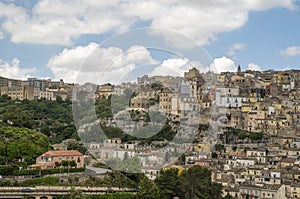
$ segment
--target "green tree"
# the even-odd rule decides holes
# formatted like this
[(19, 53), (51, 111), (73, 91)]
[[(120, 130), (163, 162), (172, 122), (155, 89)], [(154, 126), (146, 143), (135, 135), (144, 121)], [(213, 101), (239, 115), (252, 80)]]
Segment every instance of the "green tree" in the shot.
[(4, 94), (0, 96), (0, 102), (7, 102), (11, 100), (11, 97), (7, 96), (9, 95)]
[(184, 196), (184, 198), (205, 199), (221, 199), (222, 197), (222, 185), (217, 183), (211, 182), (211, 172), (206, 168), (198, 166), (194, 166), (186, 170), (184, 170), (180, 176), (182, 183), (181, 189)]
[(57, 167), (61, 166), (61, 163), (59, 162), (55, 162), (55, 167)]
[(18, 164), (19, 166), (26, 167), (26, 166), (34, 163), (36, 158), (43, 153), (49, 150), (50, 146), (48, 138), (44, 134), (36, 132), (36, 131), (24, 128), (16, 128), (10, 127), (0, 126), (0, 164), (4, 165), (5, 164)]
[(69, 161), (65, 160), (62, 161), (62, 166), (65, 168), (69, 166)]
[(144, 177), (140, 183), (140, 191), (138, 193), (138, 198), (147, 199), (156, 199), (161, 198), (160, 190), (159, 189), (155, 183), (154, 183), (146, 177)]
[(69, 163), (71, 167), (77, 167), (77, 162), (76, 164), (75, 160), (71, 160)]
[(85, 146), (84, 145), (79, 143), (80, 142), (74, 141), (69, 141), (67, 144), (67, 150), (76, 150), (82, 153), (83, 154), (85, 154), (87, 150)]
[(1, 97), (0, 102), (0, 123), (4, 126), (8, 126), (26, 128), (32, 129), (43, 133), (49, 137), (51, 143), (58, 143), (65, 139), (70, 138), (76, 131), (74, 124), (73, 116), (72, 111), (72, 103), (69, 101), (64, 101), (60, 100), (56, 101), (38, 100), (28, 100), (18, 101), (18, 104), (13, 101), (8, 100), (4, 97)]
[(170, 198), (181, 196), (180, 188), (182, 184), (181, 180), (178, 175), (178, 169), (174, 168), (171, 169), (161, 170), (159, 177), (156, 178), (155, 181), (156, 184), (159, 188), (161, 192), (163, 198), (169, 199)]

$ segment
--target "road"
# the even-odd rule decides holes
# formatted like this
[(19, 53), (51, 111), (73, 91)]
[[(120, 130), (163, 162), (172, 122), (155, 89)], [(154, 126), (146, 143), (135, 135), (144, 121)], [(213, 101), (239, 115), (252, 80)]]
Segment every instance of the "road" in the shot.
[(88, 166), (86, 166), (86, 173), (89, 174), (104, 174), (110, 172), (111, 172), (111, 170), (100, 168)]
[(45, 196), (45, 198), (51, 198), (51, 196), (60, 195), (67, 195), (72, 189), (79, 190), (84, 195), (95, 195), (104, 194), (108, 192), (124, 192), (129, 193), (136, 194), (135, 190), (131, 188), (122, 188), (120, 189), (116, 187), (109, 188), (105, 187), (79, 187), (57, 186), (35, 186), (37, 187), (33, 187), (27, 188), (24, 192), (24, 188), (20, 187), (0, 187), (0, 198), (18, 198), (29, 197), (29, 196), (34, 198), (37, 197)]

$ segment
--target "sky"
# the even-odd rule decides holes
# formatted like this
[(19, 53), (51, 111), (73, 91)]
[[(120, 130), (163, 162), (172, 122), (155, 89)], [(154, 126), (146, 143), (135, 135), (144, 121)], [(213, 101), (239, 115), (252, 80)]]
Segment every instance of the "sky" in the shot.
[(29, 77), (63, 79), (67, 82), (81, 82), (114, 83), (126, 80), (130, 80), (144, 74), (155, 75), (181, 75), (190, 67), (195, 66), (202, 72), (212, 71), (218, 73), (224, 71), (236, 71), (238, 64), (245, 70), (262, 70), (273, 69), (277, 70), (300, 69), (300, 38), (298, 29), (300, 19), (299, 0), (212, 0), (208, 1), (182, 0), (84, 0), (0, 0), (0, 75), (8, 78), (25, 79)]

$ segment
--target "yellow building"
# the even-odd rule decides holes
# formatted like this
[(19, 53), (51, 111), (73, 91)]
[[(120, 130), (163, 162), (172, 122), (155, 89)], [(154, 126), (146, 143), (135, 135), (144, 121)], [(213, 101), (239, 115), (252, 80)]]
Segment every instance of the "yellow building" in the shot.
[(219, 81), (222, 83), (224, 83), (226, 78), (226, 73), (222, 72), (219, 76)]
[(296, 160), (296, 158), (292, 158), (288, 157), (288, 158), (283, 159), (280, 164), (281, 168), (292, 167), (293, 167)]
[(149, 108), (149, 102), (147, 98), (144, 98), (137, 96), (135, 97), (130, 99), (130, 108), (133, 109), (142, 109), (144, 110)]
[(300, 198), (300, 184), (298, 183), (295, 183), (291, 184), (291, 190), (290, 188), (291, 193), (290, 194), (292, 198)]
[(211, 150), (211, 146), (208, 142), (207, 144), (191, 144), (189, 147), (189, 151), (193, 151), (200, 152), (209, 153)]
[(96, 94), (96, 98), (100, 98), (104, 97), (104, 98), (108, 99), (108, 97), (114, 93), (114, 86), (110, 84), (103, 84), (105, 85), (98, 86), (97, 90), (95, 96)]
[(8, 88), (7, 92), (6, 94), (10, 97), (11, 97), (12, 100), (23, 100), (24, 98), (24, 87), (22, 86), (18, 86), (20, 87), (14, 87)]
[(165, 167), (164, 166), (163, 170), (171, 169), (175, 169), (173, 168), (178, 169), (178, 175), (180, 175), (183, 171), (187, 169), (188, 168), (183, 166), (177, 165), (169, 165)]
[(172, 101), (173, 93), (170, 89), (166, 88), (164, 88), (159, 94), (159, 110), (164, 113), (171, 114), (172, 108)]

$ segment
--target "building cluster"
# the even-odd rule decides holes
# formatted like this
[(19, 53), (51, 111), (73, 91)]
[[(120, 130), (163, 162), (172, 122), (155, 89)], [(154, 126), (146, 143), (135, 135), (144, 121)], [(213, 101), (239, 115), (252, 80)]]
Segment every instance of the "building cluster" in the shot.
[(26, 80), (18, 80), (6, 78), (0, 76), (0, 95), (6, 95), (13, 100), (32, 100), (37, 99), (56, 100), (58, 96), (63, 100), (68, 98), (72, 98), (72, 92), (75, 84), (64, 83), (64, 80), (56, 81), (52, 81), (49, 79), (45, 80), (43, 79), (29, 78)]
[[(117, 96), (130, 94), (128, 109), (147, 112), (154, 108), (167, 115), (169, 120), (175, 123), (182, 123), (190, 125), (185, 129), (179, 129), (177, 133), (181, 140), (193, 136), (198, 138), (199, 143), (191, 144), (185, 154), (185, 162), (183, 168), (195, 165), (199, 165), (211, 168), (213, 181), (221, 183), (224, 188), (224, 194), (243, 199), (252, 198), (271, 198), (275, 199), (288, 198), (300, 198), (300, 108), (299, 104), (300, 94), (300, 70), (278, 71), (271, 70), (265, 71), (241, 71), (240, 66), (236, 72), (224, 72), (220, 74), (209, 73), (201, 74), (195, 67), (185, 73), (183, 77), (158, 76), (150, 77), (146, 75), (137, 79), (137, 83), (124, 83), (120, 85), (105, 84), (96, 86), (95, 98), (108, 98), (113, 95)], [(139, 156), (143, 172), (152, 180), (158, 175), (161, 164), (172, 162), (173, 154), (181, 154), (182, 145), (177, 146), (175, 141), (169, 142), (167, 147), (159, 149), (142, 146), (138, 143), (122, 143), (120, 138), (106, 139), (103, 143), (88, 143), (89, 150), (101, 159), (119, 158), (123, 160), (128, 157)], [(28, 79), (22, 82), (0, 78), (1, 94), (7, 94), (13, 99), (38, 99), (46, 95), (42, 93), (52, 93), (53, 97), (61, 93), (68, 93), (73, 85), (45, 80)], [(199, 135), (199, 129), (194, 127), (200, 124), (206, 125), (210, 128), (204, 130), (204, 136)], [(251, 137), (259, 132), (263, 136), (258, 139)], [(115, 118), (110, 118), (110, 125), (116, 125)], [(248, 136), (238, 136), (243, 133)]]
[[(205, 159), (210, 163), (206, 166), (212, 168), (212, 180), (222, 184), (223, 186), (224, 195), (230, 195), (236, 198), (273, 198), (277, 199), (284, 198), (300, 198), (299, 194), (300, 172), (299, 168), (300, 164), (299, 154), (300, 148), (296, 147), (297, 138), (288, 137), (284, 136), (280, 136), (266, 143), (243, 143), (235, 145), (231, 145), (227, 144), (218, 159), (209, 158)], [(293, 148), (287, 147), (288, 143), (295, 146)], [(203, 159), (196, 159), (195, 163), (203, 161)]]
[[(113, 159), (119, 159), (122, 161), (136, 157), (138, 158), (139, 162), (137, 165), (132, 164), (131, 167), (141, 168), (141, 171), (150, 179), (154, 180), (158, 175), (160, 170), (165, 164), (169, 162), (173, 162), (177, 161), (178, 156), (174, 157), (171, 155), (176, 152), (179, 154), (185, 153), (180, 147), (173, 144), (169, 146), (162, 148), (158, 148), (154, 149), (154, 147), (149, 146), (147, 147), (139, 145), (139, 141), (133, 142), (124, 142), (119, 138), (113, 138), (111, 139), (106, 139), (101, 143), (95, 142), (91, 142), (86, 144), (90, 153), (94, 155), (99, 160), (102, 162), (108, 162)], [(107, 165), (114, 169), (118, 169), (122, 165), (111, 165)], [(160, 144), (157, 141), (156, 144)]]
[[(218, 75), (211, 73), (201, 74), (194, 68), (185, 73), (184, 77), (152, 77), (144, 76), (138, 79), (135, 94), (128, 105), (130, 109), (148, 111), (157, 101), (159, 111), (167, 114), (172, 121), (189, 121), (189, 124), (212, 124), (216, 119), (218, 126), (213, 133), (217, 134), (215, 144), (222, 146), (221, 150), (212, 149), (209, 143), (200, 143), (191, 145), (186, 153), (185, 167), (199, 165), (212, 168), (212, 180), (221, 183), (224, 187), (224, 195), (230, 195), (236, 198), (300, 198), (300, 161), (299, 157), (300, 149), (300, 113), (299, 109), (300, 79), (300, 71), (296, 70), (282, 71), (241, 71), (239, 66), (238, 72), (224, 72)], [(232, 134), (231, 129), (238, 129), (240, 133), (245, 132), (250, 135), (259, 132), (264, 136), (257, 140), (251, 140), (251, 136), (244, 138)], [(148, 169), (145, 173), (153, 179), (159, 171)], [(161, 161), (156, 155), (156, 160)], [(160, 81), (160, 86), (156, 84)]]
[(300, 95), (300, 71), (293, 70), (281, 72), (271, 70), (261, 72), (257, 71), (231, 72), (224, 72), (220, 74), (216, 74), (209, 72), (201, 75), (195, 67), (184, 74), (184, 77), (179, 77), (159, 76), (149, 77), (146, 75), (138, 79), (137, 84), (133, 83), (128, 83), (116, 86), (108, 84), (99, 86), (97, 88), (95, 96), (108, 98), (111, 94), (118, 95), (123, 95), (127, 88), (133, 89), (134, 93), (130, 99), (129, 108), (148, 111), (151, 106), (157, 104), (160, 111), (169, 115), (172, 120), (179, 121), (188, 118), (190, 119), (196, 113), (201, 114), (202, 123), (209, 123), (211, 119), (211, 112), (217, 110), (219, 115), (219, 119), (224, 126), (246, 130), (250, 132), (267, 132), (275, 136), (282, 133), (294, 135), (300, 127), (299, 101)]

